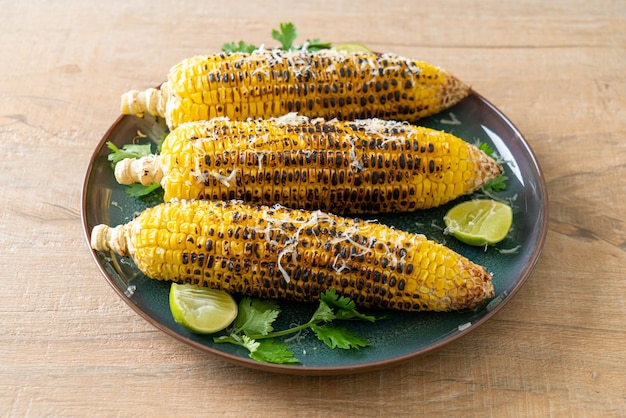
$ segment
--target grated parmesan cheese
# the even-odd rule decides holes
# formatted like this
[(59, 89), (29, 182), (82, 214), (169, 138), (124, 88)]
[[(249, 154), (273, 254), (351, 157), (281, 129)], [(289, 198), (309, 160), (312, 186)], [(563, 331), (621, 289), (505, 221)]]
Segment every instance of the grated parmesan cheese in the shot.
[(518, 245), (514, 247), (509, 249), (505, 249), (495, 248), (495, 250), (501, 254), (517, 254), (519, 251), (521, 247), (521, 245)]
[(467, 322), (467, 323), (462, 324), (458, 326), (458, 331), (464, 331), (464, 330), (469, 328), (472, 324), (471, 322)]
[(461, 122), (453, 112), (449, 112), (449, 115), (450, 119), (446, 119), (442, 118), (439, 122), (443, 124), (456, 125), (461, 125)]
[[(314, 211), (309, 219), (295, 217), (276, 219), (271, 216), (273, 211), (284, 208), (279, 204), (266, 209), (263, 215), (264, 225), (260, 225), (255, 228), (256, 232), (263, 235), (269, 244), (276, 247), (280, 247), (277, 258), (277, 267), (286, 282), (290, 281), (289, 273), (284, 267), (283, 259), (287, 256), (298, 258), (298, 247), (302, 231), (308, 228), (312, 230), (313, 236), (321, 243), (320, 239), (315, 232), (316, 228), (321, 230), (325, 229), (329, 230), (337, 226), (337, 236), (327, 241), (330, 244), (347, 243), (350, 247), (347, 255), (349, 259), (360, 257), (374, 251), (378, 246), (378, 251), (384, 253), (389, 260), (389, 268), (395, 268), (399, 263), (404, 262), (405, 253), (399, 259), (395, 252), (403, 247), (404, 234), (393, 239), (368, 237), (366, 243), (356, 241), (353, 237), (357, 234), (367, 236), (362, 229), (358, 229), (356, 225), (351, 225), (341, 231), (341, 227), (332, 216), (321, 211)], [(337, 254), (330, 266), (337, 274), (350, 269), (349, 262), (340, 258), (340, 254)], [(272, 233), (280, 234), (283, 238), (280, 242), (272, 237)], [(291, 231), (283, 226), (290, 224), (296, 227)], [(360, 251), (350, 251), (350, 248), (355, 248)], [(364, 225), (376, 221), (365, 221)]]
[(136, 286), (134, 285), (129, 285), (125, 291), (124, 290), (124, 294), (128, 297), (129, 297), (133, 296), (136, 290)]

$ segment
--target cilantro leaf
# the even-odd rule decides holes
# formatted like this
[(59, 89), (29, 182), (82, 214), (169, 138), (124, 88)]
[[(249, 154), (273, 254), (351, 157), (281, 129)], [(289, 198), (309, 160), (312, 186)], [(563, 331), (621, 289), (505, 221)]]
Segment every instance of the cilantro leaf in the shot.
[(249, 353), (249, 357), (257, 361), (282, 364), (293, 363), (297, 363), (298, 359), (295, 358), (293, 353), (286, 344), (272, 339), (256, 340), (246, 335), (239, 335), (235, 333), (229, 334), (231, 335), (215, 337), (213, 342), (220, 343), (230, 343), (247, 349)]
[(505, 190), (507, 186), (508, 177), (503, 174), (503, 175), (491, 180), (484, 185), (481, 189), (482, 191), (487, 193), (494, 192), (499, 192)]
[(331, 324), (325, 324), (320, 326), (316, 325), (311, 326), (311, 328), (319, 339), (331, 348), (349, 349), (353, 348), (357, 349), (369, 346), (369, 343), (355, 334), (342, 327), (336, 327)]
[(351, 299), (337, 294), (335, 289), (331, 288), (325, 292), (320, 295), (320, 299), (331, 307), (350, 310), (355, 308), (355, 303)]
[(236, 340), (236, 343), (246, 348), (250, 353), (254, 353), (259, 347), (260, 343), (253, 339), (252, 339), (245, 335), (243, 335), (240, 340)]
[(249, 356), (253, 359), (259, 361), (280, 364), (287, 364), (298, 363), (298, 359), (294, 357), (294, 354), (285, 343), (280, 342), (273, 339), (266, 339), (258, 342), (255, 350), (250, 352)]
[(275, 321), (280, 311), (277, 304), (273, 301), (244, 298), (239, 302), (239, 313), (234, 322), (234, 326), (236, 330), (242, 332), (248, 336), (257, 334), (266, 335), (273, 331), (272, 323)]
[(145, 144), (141, 145), (135, 144), (126, 144), (120, 149), (111, 142), (109, 140), (106, 144), (108, 148), (112, 151), (108, 156), (108, 160), (115, 164), (120, 161), (127, 158), (139, 158), (153, 154), (152, 153), (150, 144)]
[(377, 319), (374, 316), (362, 314), (356, 310), (356, 305), (354, 301), (347, 297), (337, 295), (335, 289), (333, 288), (321, 294), (321, 301), (325, 303), (329, 306), (336, 309), (335, 315), (337, 319), (347, 320), (348, 319), (357, 319), (373, 322)]
[(478, 148), (482, 151), (488, 156), (493, 158), (494, 156), (494, 151), (492, 147), (488, 144), (484, 142), (483, 142), (478, 145)]
[(333, 321), (336, 317), (333, 311), (325, 301), (320, 301), (320, 304), (314, 313), (312, 317), (310, 322), (317, 322), (321, 321), (325, 322), (329, 322)]
[(159, 183), (154, 183), (154, 182), (146, 186), (139, 183), (130, 184), (125, 188), (125, 192), (132, 197), (139, 197), (146, 196), (154, 191), (162, 187)]
[(330, 42), (323, 42), (318, 38), (311, 39), (313, 40), (307, 39), (305, 43), (299, 48), (303, 50), (313, 51), (317, 51), (325, 49), (328, 49), (332, 47), (332, 43)]
[[(281, 49), (286, 50), (318, 51), (324, 49), (328, 49), (332, 47), (332, 43), (322, 41), (318, 38), (311, 39), (307, 39), (303, 44), (299, 46), (294, 43), (298, 35), (298, 31), (294, 24), (290, 22), (279, 24), (279, 29), (273, 29), (271, 33), (273, 39), (277, 40), (281, 45)], [(259, 47), (241, 40), (237, 42), (224, 43), (221, 48), (223, 52), (233, 53), (238, 52), (251, 53)]]
[(252, 44), (245, 43), (242, 39), (238, 43), (234, 42), (224, 43), (221, 48), (223, 52), (232, 52), (230, 53), (239, 52), (250, 53), (259, 48)]
[(298, 34), (298, 31), (293, 23), (289, 22), (290, 23), (280, 23), (279, 30), (273, 29), (271, 35), (272, 33), (272, 38), (280, 42), (282, 50), (289, 50), (294, 48), (293, 42), (294, 42)]

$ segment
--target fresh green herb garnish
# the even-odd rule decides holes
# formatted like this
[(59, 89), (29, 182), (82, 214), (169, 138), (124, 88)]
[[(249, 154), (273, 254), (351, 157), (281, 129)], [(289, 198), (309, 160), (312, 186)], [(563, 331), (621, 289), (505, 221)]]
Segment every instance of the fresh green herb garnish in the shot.
[(277, 318), (280, 312), (278, 305), (272, 301), (243, 298), (239, 305), (239, 313), (228, 335), (213, 338), (216, 343), (230, 343), (246, 348), (251, 358), (259, 361), (283, 364), (299, 362), (287, 344), (276, 339), (308, 329), (311, 329), (318, 339), (332, 348), (351, 349), (359, 349), (370, 345), (367, 341), (345, 328), (330, 324), (336, 320), (350, 320), (355, 319), (373, 322), (379, 318), (357, 312), (355, 303), (347, 297), (337, 295), (334, 289), (322, 293), (318, 308), (307, 323), (284, 330), (275, 331), (272, 324)]
[(294, 47), (293, 43), (298, 35), (298, 31), (294, 25), (295, 24), (288, 22), (290, 23), (280, 23), (279, 30), (273, 29), (271, 35), (272, 33), (272, 38), (280, 42), (283, 50), (289, 50)]
[(263, 300), (243, 298), (239, 304), (239, 313), (234, 322), (234, 327), (237, 333), (243, 331), (249, 335), (266, 335), (274, 330), (272, 324), (276, 319), (280, 311), (278, 306), (273, 300)]
[[(481, 189), (481, 191), (487, 194), (494, 192), (499, 192), (505, 190), (507, 186), (508, 177), (502, 173), (499, 177), (489, 181)], [(498, 161), (500, 158), (495, 152), (493, 148), (488, 144), (483, 142), (478, 145), (478, 148), (482, 151), (488, 156)]]
[(301, 49), (311, 51), (318, 51), (324, 49), (328, 49), (332, 47), (332, 43), (330, 42), (324, 42), (319, 39), (319, 38), (315, 38), (311, 40), (307, 39), (304, 44), (299, 47), (299, 49)]
[(131, 158), (139, 158), (150, 155), (152, 153), (150, 144), (145, 144), (141, 145), (135, 144), (126, 144), (120, 149), (110, 141), (106, 143), (108, 148), (112, 151), (108, 156), (108, 160), (115, 164), (124, 159)]
[(250, 357), (256, 361), (281, 364), (292, 364), (298, 362), (293, 353), (286, 344), (270, 339), (262, 340), (260, 343), (250, 339), (244, 335), (243, 338), (247, 340), (249, 345), (246, 345), (250, 352)]
[(483, 142), (478, 145), (478, 148), (490, 157), (494, 158), (494, 152), (495, 152), (492, 147), (488, 144), (484, 142)]
[(161, 188), (161, 185), (157, 183), (152, 183), (145, 186), (139, 183), (135, 183), (127, 186), (125, 191), (129, 196), (134, 197), (139, 197), (146, 196), (155, 191)]
[[(317, 51), (323, 49), (328, 49), (333, 45), (329, 42), (322, 42), (319, 38), (307, 39), (303, 44), (298, 46), (294, 43), (298, 35), (298, 31), (294, 24), (290, 22), (279, 24), (279, 29), (273, 29), (271, 33), (272, 37), (281, 44), (281, 49), (286, 50), (300, 50)], [(222, 52), (239, 52), (250, 53), (259, 48), (256, 45), (247, 43), (241, 39), (239, 42), (233, 42), (222, 44)]]
[(245, 43), (242, 39), (238, 43), (234, 42), (224, 43), (222, 47), (222, 51), (227, 52), (232, 52), (230, 53), (239, 52), (250, 53), (259, 48), (252, 44)]
[(486, 183), (481, 189), (482, 191), (487, 193), (504, 191), (507, 187), (508, 177), (503, 174), (502, 175)]

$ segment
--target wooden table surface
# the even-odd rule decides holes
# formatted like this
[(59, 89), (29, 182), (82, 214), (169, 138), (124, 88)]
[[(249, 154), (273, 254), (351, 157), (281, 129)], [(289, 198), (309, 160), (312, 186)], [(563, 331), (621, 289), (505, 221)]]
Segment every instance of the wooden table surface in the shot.
[[(342, 0), (301, 2), (272, 0), (251, 4), (239, 0), (200, 2), (186, 0), (156, 3), (140, 0), (94, 2), (0, 0), (3, 33), (0, 39), (0, 270), (2, 277), (0, 312), (0, 416), (422, 416), (626, 416), (626, 129), (626, 3), (621, 1), (504, 1), (500, 0), (423, 2), (401, 0), (347, 2)], [(301, 31), (300, 39), (318, 37), (336, 42), (358, 41), (380, 51), (389, 51), (439, 64), (470, 84), (508, 116), (527, 138), (542, 168), (549, 190), (549, 229), (543, 252), (534, 272), (514, 298), (487, 323), (439, 351), (387, 369), (351, 375), (300, 377), (263, 372), (236, 366), (200, 352), (159, 331), (135, 313), (113, 291), (94, 263), (82, 230), (80, 215), (82, 184), (92, 151), (119, 113), (119, 95), (126, 90), (160, 84), (170, 66), (190, 55), (218, 51), (224, 42), (242, 39), (274, 46), (269, 30), (291, 20)]]

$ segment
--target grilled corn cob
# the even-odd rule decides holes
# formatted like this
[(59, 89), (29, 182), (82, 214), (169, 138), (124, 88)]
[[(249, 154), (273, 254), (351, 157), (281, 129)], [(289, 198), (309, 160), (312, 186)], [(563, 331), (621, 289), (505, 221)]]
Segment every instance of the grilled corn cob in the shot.
[(105, 225), (94, 226), (91, 238), (92, 248), (98, 251), (112, 251), (123, 256), (130, 256), (143, 273), (154, 279), (190, 283), (260, 298), (281, 298), (302, 301), (315, 301), (324, 290), (332, 288), (364, 307), (376, 307), (412, 311), (445, 311), (473, 308), (494, 294), (491, 276), (486, 270), (446, 247), (428, 240), (422, 235), (412, 234), (373, 222), (340, 217), (319, 211), (292, 210), (281, 206), (255, 206), (236, 201), (206, 201), (196, 200), (167, 202), (148, 209), (127, 224), (111, 228)]
[(394, 121), (360, 120), (350, 122), (314, 120), (291, 114), (281, 118), (266, 120), (231, 121), (223, 118), (202, 122), (185, 123), (170, 133), (162, 145), (161, 154), (137, 160), (129, 159), (118, 162), (115, 171), (116, 179), (123, 184), (160, 182), (164, 189), (165, 200), (202, 198), (223, 200), (236, 199), (265, 204), (279, 203), (292, 208), (318, 209), (335, 213), (385, 213), (429, 208), (444, 204), (462, 195), (470, 193), (501, 174), (501, 166), (476, 147), (450, 134)]
[(389, 54), (375, 55), (324, 50), (318, 52), (269, 50), (259, 50), (250, 54), (240, 53), (197, 56), (187, 59), (172, 67), (167, 80), (159, 89), (150, 89), (141, 92), (134, 90), (122, 95), (121, 113), (142, 116), (145, 112), (165, 118), (170, 130), (187, 121), (205, 120), (220, 116), (236, 119), (279, 117), (291, 111), (312, 117), (336, 118), (346, 120), (376, 117), (380, 118), (413, 121), (434, 114), (455, 104), (468, 94), (470, 88), (445, 71), (429, 64)]

